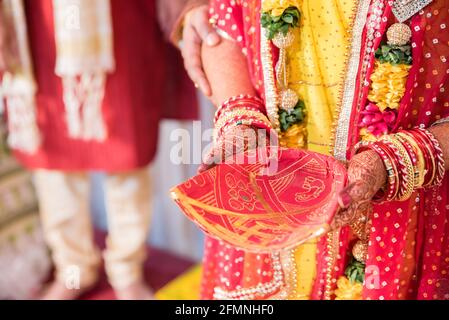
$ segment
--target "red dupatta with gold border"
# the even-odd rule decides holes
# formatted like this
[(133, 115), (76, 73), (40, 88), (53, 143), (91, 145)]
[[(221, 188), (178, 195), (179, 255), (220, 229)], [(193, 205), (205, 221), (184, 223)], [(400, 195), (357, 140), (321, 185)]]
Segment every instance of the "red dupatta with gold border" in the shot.
[[(365, 285), (363, 295), (365, 299), (449, 299), (449, 180), (447, 175), (441, 187), (417, 192), (409, 201), (384, 203), (375, 206), (372, 221)], [(410, 20), (412, 30), (413, 64), (407, 84), (406, 94), (402, 101), (394, 130), (411, 128), (415, 126), (429, 127), (436, 122), (449, 117), (449, 31), (449, 1), (435, 0)], [(268, 254), (253, 254), (236, 249), (217, 240), (206, 239), (202, 298), (220, 298), (220, 292), (235, 292), (275, 282), (275, 268), (281, 257)], [(395, 21), (391, 9), (392, 1), (372, 0), (362, 29), (360, 50), (351, 59), (358, 59), (356, 80), (351, 107), (340, 112), (348, 112), (347, 136), (339, 137), (347, 147), (345, 151), (348, 158), (352, 146), (360, 139), (357, 125), (360, 109), (366, 103), (375, 51), (379, 46), (388, 26)], [(211, 18), (217, 22), (217, 27), (240, 44), (247, 59), (254, 86), (262, 97), (264, 96), (263, 73), (261, 65), (260, 46), (260, 1), (213, 0), (211, 4)], [(317, 275), (312, 295), (312, 299), (323, 299), (326, 271), (326, 236), (319, 240)], [(337, 242), (340, 246), (333, 270), (337, 270), (331, 276), (335, 279), (343, 274), (351, 234), (344, 228), (340, 233)], [(282, 287), (288, 286), (288, 276), (285, 269), (282, 283), (269, 293), (253, 297), (257, 299), (282, 297)]]

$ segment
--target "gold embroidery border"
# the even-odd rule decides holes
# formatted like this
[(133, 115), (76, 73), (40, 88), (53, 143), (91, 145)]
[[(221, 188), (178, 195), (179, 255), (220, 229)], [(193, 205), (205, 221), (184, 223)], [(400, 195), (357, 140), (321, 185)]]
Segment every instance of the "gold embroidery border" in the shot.
[(296, 266), (295, 255), (295, 250), (293, 249), (291, 250), (286, 250), (281, 253), (281, 264), (284, 272), (285, 280), (285, 285), (282, 289), (277, 299), (284, 300), (292, 300), (296, 299), (297, 295), (297, 283), (298, 283)]
[(347, 62), (345, 79), (342, 91), (341, 101), (339, 110), (336, 113), (337, 124), (333, 141), (333, 154), (336, 159), (342, 161), (346, 161), (346, 152), (348, 144), (348, 139), (351, 115), (356, 87), (356, 83), (360, 61), (360, 56), (361, 52), (363, 31), (367, 21), (367, 17), (371, 1), (372, 0), (360, 0), (358, 4), (357, 11), (353, 23), (349, 57)]
[(333, 291), (334, 281), (335, 281), (334, 274), (335, 266), (338, 260), (339, 250), (340, 234), (341, 230), (336, 230), (328, 233), (326, 237), (326, 242), (327, 260), (325, 272), (325, 281), (324, 300), (331, 300), (334, 293)]
[(280, 126), (279, 119), (278, 111), (279, 103), (279, 96), (277, 90), (274, 72), (273, 64), (273, 60), (271, 46), (271, 42), (268, 38), (265, 30), (261, 25), (260, 36), (261, 40), (260, 47), (260, 52), (264, 84), (265, 92), (265, 101), (267, 114), (269, 119), (272, 124), (273, 128), (279, 131)]

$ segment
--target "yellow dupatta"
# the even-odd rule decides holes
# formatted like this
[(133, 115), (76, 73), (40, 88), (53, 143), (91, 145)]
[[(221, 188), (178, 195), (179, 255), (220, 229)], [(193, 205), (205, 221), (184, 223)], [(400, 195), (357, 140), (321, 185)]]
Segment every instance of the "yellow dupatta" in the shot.
[[(357, 7), (357, 1), (331, 0), (299, 0), (299, 10), (301, 14), (300, 28), (295, 29), (295, 41), (291, 47), (287, 49), (287, 56), (289, 87), (293, 89), (305, 103), (307, 114), (306, 128), (307, 134), (306, 146), (310, 150), (328, 155), (332, 136), (332, 128), (335, 112), (340, 101), (340, 95), (344, 82), (351, 24)], [(294, 252), (294, 256), (296, 267), (296, 288), (294, 296), (288, 298), (293, 299), (309, 299), (316, 274), (317, 239), (297, 248)], [(297, 130), (293, 126), (291, 130)]]

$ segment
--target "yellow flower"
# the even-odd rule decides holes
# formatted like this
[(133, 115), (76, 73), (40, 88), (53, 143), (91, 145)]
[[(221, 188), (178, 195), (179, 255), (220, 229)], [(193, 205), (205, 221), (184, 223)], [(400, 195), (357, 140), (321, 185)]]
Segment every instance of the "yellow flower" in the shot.
[(389, 63), (381, 63), (376, 61), (374, 70), (371, 76), (372, 83), (370, 92), (368, 98), (371, 102), (376, 103), (382, 113), (387, 107), (393, 109), (398, 109), (405, 92), (405, 87), (411, 66), (403, 64), (397, 65), (393, 65)]
[(307, 130), (305, 125), (303, 124), (294, 124), (286, 131), (280, 134), (279, 139), (280, 137), (280, 144), (282, 147), (289, 148), (303, 148), (306, 146), (307, 136)]
[(272, 16), (281, 16), (286, 9), (290, 7), (294, 7), (299, 8), (299, 0), (264, 0), (262, 6), (262, 11), (265, 12), (269, 12), (271, 11)]
[(337, 289), (335, 290), (336, 300), (362, 300), (362, 294), (363, 288), (362, 284), (358, 283), (359, 282), (352, 283), (345, 277), (340, 277), (338, 281), (337, 282)]
[(360, 131), (360, 135), (362, 140), (365, 141), (376, 142), (378, 139), (372, 134), (366, 129), (368, 128), (362, 128)]

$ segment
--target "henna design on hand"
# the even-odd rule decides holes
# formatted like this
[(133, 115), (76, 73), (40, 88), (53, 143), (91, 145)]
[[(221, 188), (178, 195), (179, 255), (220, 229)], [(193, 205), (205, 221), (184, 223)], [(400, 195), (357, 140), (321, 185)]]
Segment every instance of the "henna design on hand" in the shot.
[(230, 129), (222, 136), (203, 162), (198, 171), (203, 172), (210, 169), (219, 163), (228, 162), (226, 163), (238, 161), (237, 156), (249, 150), (253, 150), (262, 145), (270, 146), (268, 134), (262, 135), (263, 130), (259, 130), (250, 126), (245, 125), (241, 125)]
[(348, 173), (349, 184), (342, 192), (339, 197), (339, 201), (341, 209), (337, 214), (332, 224), (332, 228), (339, 228), (346, 225), (352, 225), (353, 229), (357, 229), (361, 231), (354, 230), (361, 238), (372, 209), (372, 198), (386, 182), (386, 170), (380, 157), (374, 151), (370, 150), (361, 153), (353, 157), (349, 164)]

